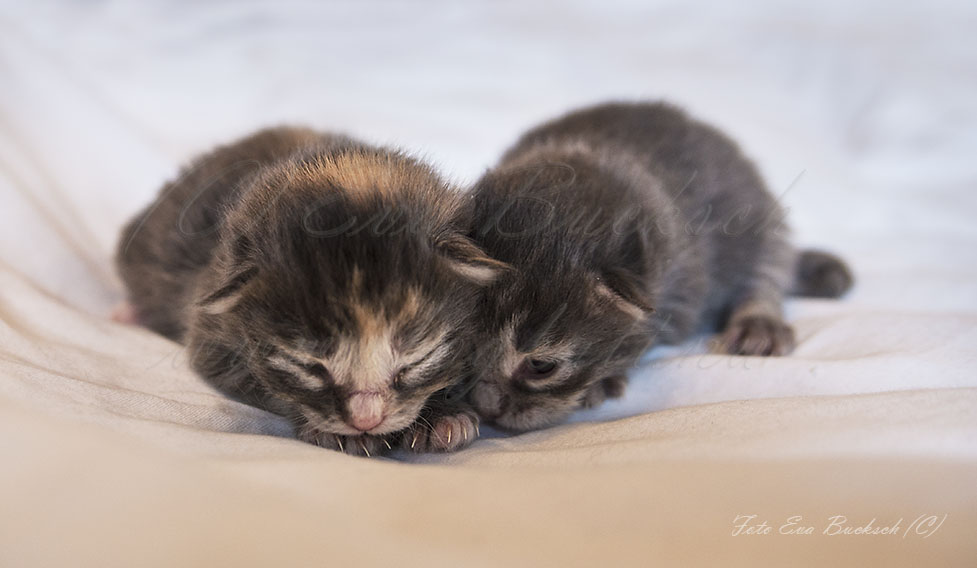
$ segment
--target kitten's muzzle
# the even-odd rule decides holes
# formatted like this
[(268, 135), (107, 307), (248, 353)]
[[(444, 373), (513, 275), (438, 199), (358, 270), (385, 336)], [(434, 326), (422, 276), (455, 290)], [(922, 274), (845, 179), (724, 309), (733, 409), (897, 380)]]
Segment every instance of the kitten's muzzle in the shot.
[(381, 393), (369, 391), (357, 391), (352, 394), (347, 402), (348, 416), (348, 424), (361, 432), (365, 432), (377, 427), (383, 422), (385, 406)]
[(495, 419), (502, 414), (507, 404), (507, 399), (500, 386), (494, 383), (486, 381), (479, 381), (475, 386), (472, 393), (472, 401), (477, 411), (484, 419), (489, 420)]

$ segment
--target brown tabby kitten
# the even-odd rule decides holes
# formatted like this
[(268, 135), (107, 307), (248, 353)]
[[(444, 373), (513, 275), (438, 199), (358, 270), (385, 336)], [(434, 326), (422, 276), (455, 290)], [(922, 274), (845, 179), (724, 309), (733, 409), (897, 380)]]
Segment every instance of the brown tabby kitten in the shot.
[(687, 338), (702, 324), (721, 328), (721, 345), (727, 353), (747, 355), (782, 355), (793, 349), (793, 329), (783, 320), (781, 303), (792, 285), (798, 294), (839, 297), (852, 283), (851, 275), (840, 259), (821, 253), (796, 254), (787, 241), (782, 211), (751, 163), (729, 138), (674, 107), (660, 104), (606, 104), (574, 112), (529, 131), (475, 186), (475, 226), (472, 236), (491, 256), (514, 267), (494, 282), (483, 305), (484, 332), (475, 357), (476, 380), (469, 397), (482, 417), (508, 429), (522, 430), (554, 424), (582, 405), (593, 405), (623, 392), (627, 371), (653, 342), (677, 343)]
[(123, 230), (116, 262), (128, 289), (132, 315), (142, 324), (188, 346), (193, 368), (224, 393), (292, 419), (300, 439), (351, 453), (376, 455), (399, 443), (412, 450), (455, 450), (474, 439), (478, 419), (471, 410), (446, 396), (466, 373), (464, 358), (474, 334), (472, 313), (483, 288), (493, 279), (499, 266), (460, 232), (462, 197), (427, 165), (400, 152), (369, 146), (344, 137), (297, 128), (276, 128), (263, 131), (204, 155), (164, 188), (155, 201)]

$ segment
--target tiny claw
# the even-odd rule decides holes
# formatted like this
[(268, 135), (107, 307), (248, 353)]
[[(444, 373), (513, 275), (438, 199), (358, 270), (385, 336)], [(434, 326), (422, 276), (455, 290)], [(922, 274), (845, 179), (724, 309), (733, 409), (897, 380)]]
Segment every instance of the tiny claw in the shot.
[(464, 440), (462, 441), (467, 442), (468, 438), (467, 433), (467, 428), (462, 427), (463, 439)]
[(345, 453), (345, 449), (343, 444), (342, 441), (341, 437), (337, 436), (336, 439), (340, 448), (340, 452)]
[(383, 443), (385, 444), (388, 449), (388, 450), (392, 450), (392, 448), (389, 442), (384, 438), (383, 440), (382, 438)]
[(447, 444), (450, 444), (451, 442), (452, 435), (452, 431), (449, 427), (447, 439)]
[(475, 426), (475, 428), (476, 436), (480, 436), (479, 424), (476, 421)]
[(367, 448), (365, 443), (362, 441), (360, 441), (360, 444), (367, 457), (372, 457), (372, 456)]
[(417, 439), (418, 434), (416, 433), (415, 433), (410, 447), (412, 448), (410, 449), (414, 449)]

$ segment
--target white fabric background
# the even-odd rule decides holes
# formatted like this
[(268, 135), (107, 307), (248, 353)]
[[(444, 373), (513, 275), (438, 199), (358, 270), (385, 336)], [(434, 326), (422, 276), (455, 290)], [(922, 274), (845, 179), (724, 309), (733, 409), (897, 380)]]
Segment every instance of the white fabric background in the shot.
[[(92, 3), (0, 1), (0, 406), (4, 407), (0, 493), (9, 506), (0, 526), (0, 565), (59, 563), (58, 550), (81, 564), (106, 565), (140, 557), (158, 534), (172, 546), (153, 557), (160, 566), (219, 558), (260, 561), (244, 521), (261, 514), (278, 558), (303, 563), (318, 544), (306, 526), (314, 520), (347, 546), (317, 555), (409, 562), (413, 551), (437, 562), (641, 560), (748, 565), (762, 557), (815, 565), (825, 559), (912, 565), (922, 558), (960, 566), (977, 556), (970, 534), (977, 518), (977, 356), (977, 159), (977, 6), (966, 2), (822, 2), (816, 3), (546, 2)], [(104, 316), (122, 294), (110, 260), (119, 228), (189, 156), (258, 127), (285, 122), (342, 130), (374, 142), (403, 145), (432, 160), (462, 184), (474, 180), (523, 129), (573, 107), (608, 99), (667, 98), (729, 131), (755, 160), (788, 208), (798, 243), (834, 249), (854, 265), (858, 286), (842, 301), (792, 300), (787, 308), (800, 342), (792, 357), (766, 360), (705, 355), (701, 338), (681, 347), (656, 350), (634, 375), (627, 398), (575, 416), (569, 425), (516, 437), (488, 437), (459, 455), (413, 457), (427, 468), (321, 453), (287, 438), (287, 425), (273, 416), (223, 400), (187, 369), (177, 346), (147, 332), (109, 323)], [(833, 508), (853, 517), (915, 516), (917, 509), (950, 514), (938, 536), (897, 545), (867, 538), (745, 541), (728, 535), (734, 513), (764, 510), (814, 516)], [(159, 506), (148, 487), (164, 479), (174, 508), (195, 519), (192, 531), (156, 525)], [(405, 524), (352, 522), (388, 514), (460, 529), (457, 541)], [(30, 514), (66, 544), (47, 557), (21, 521)], [(229, 519), (192, 513), (203, 492), (243, 516)], [(121, 472), (132, 473), (99, 491), (125, 493), (125, 501), (89, 497), (90, 480), (113, 478)], [(270, 486), (313, 504), (290, 509), (261, 492)], [(70, 441), (92, 452), (49, 453), (49, 444)], [(499, 509), (516, 496), (537, 508), (532, 512)], [(128, 548), (109, 536), (127, 527)], [(225, 557), (205, 543), (226, 542)], [(391, 490), (410, 481), (417, 492)], [(744, 487), (729, 480), (765, 480)]]

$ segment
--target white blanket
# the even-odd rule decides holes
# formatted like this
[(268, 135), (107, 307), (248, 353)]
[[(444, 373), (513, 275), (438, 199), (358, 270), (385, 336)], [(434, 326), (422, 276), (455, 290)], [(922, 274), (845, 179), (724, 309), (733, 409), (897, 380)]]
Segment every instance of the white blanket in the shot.
[[(344, 565), (353, 562), (406, 565), (800, 565), (974, 566), (977, 552), (977, 248), (977, 74), (977, 5), (964, 2), (820, 2), (790, 6), (771, 1), (701, 5), (680, 2), (416, 3), (249, 4), (8, 2), (0, 6), (0, 566)], [(793, 355), (775, 360), (708, 355), (704, 337), (679, 347), (654, 350), (634, 373), (626, 398), (574, 416), (568, 425), (508, 438), (492, 432), (460, 454), (362, 460), (299, 443), (281, 418), (224, 399), (188, 369), (179, 346), (144, 330), (111, 323), (105, 316), (122, 293), (110, 259), (119, 228), (190, 155), (261, 126), (299, 122), (414, 149), (463, 183), (473, 181), (523, 129), (575, 106), (611, 99), (669, 98), (730, 132), (756, 161), (789, 210), (797, 242), (838, 251), (856, 268), (857, 288), (842, 301), (792, 300), (787, 308), (800, 342)], [(892, 529), (894, 534), (844, 534), (843, 528)]]

